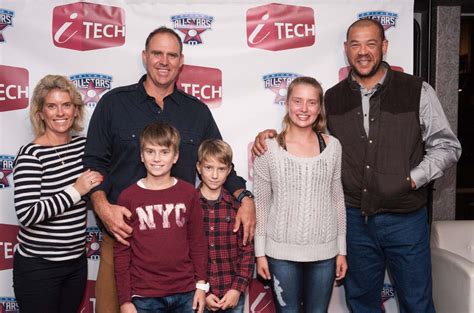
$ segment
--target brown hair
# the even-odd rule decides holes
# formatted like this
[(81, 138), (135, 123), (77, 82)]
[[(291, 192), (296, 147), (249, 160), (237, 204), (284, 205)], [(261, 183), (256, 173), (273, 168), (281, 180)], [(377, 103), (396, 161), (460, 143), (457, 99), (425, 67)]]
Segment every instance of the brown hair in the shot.
[(175, 37), (177, 40), (179, 44), (180, 50), (180, 54), (182, 54), (183, 46), (183, 44), (181, 38), (174, 30), (169, 28), (165, 26), (162, 26), (152, 31), (148, 36), (145, 43), (145, 50), (147, 50), (148, 49), (149, 43), (154, 36), (158, 34), (169, 34)]
[[(302, 84), (308, 85), (315, 88), (318, 91), (320, 99), (320, 111), (317, 118), (312, 126), (313, 131), (317, 133), (320, 132), (325, 133), (327, 129), (327, 122), (325, 109), (323, 101), (324, 99), (323, 94), (323, 90), (321, 85), (315, 78), (305, 76), (301, 76), (294, 79), (290, 84), (287, 90), (287, 95), (286, 99), (287, 105), (289, 100), (295, 86)], [(290, 118), (288, 112), (284, 116), (282, 123), (282, 131), (278, 134), (277, 139), (278, 142), (281, 147), (286, 148), (285, 138), (291, 124)]]
[(47, 129), (45, 123), (41, 118), (39, 114), (43, 109), (45, 99), (50, 91), (55, 89), (66, 92), (69, 94), (72, 103), (77, 110), (77, 115), (74, 120), (72, 127), (73, 130), (78, 132), (83, 130), (82, 124), (85, 114), (84, 104), (80, 93), (76, 90), (75, 86), (67, 77), (59, 75), (45, 75), (37, 84), (34, 89), (30, 109), (30, 119), (34, 132), (37, 137), (43, 135)]
[(147, 125), (144, 129), (140, 137), (140, 147), (142, 151), (145, 144), (149, 143), (172, 148), (175, 153), (179, 152), (180, 139), (180, 135), (177, 129), (169, 124), (161, 122), (155, 122)]
[(232, 150), (229, 144), (219, 139), (208, 139), (203, 141), (200, 146), (198, 150), (198, 162), (202, 162), (202, 161), (210, 158), (214, 158), (226, 165), (230, 167), (232, 166), (232, 162), (233, 154)]

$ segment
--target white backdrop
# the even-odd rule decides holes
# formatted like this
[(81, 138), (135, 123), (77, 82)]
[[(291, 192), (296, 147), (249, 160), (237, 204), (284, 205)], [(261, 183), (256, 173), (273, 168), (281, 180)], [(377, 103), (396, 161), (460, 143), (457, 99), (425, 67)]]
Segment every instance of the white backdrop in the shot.
[[(407, 73), (412, 73), (413, 25), (413, 0), (335, 0), (289, 1), (278, 3), (254, 0), (229, 1), (215, 0), (197, 1), (107, 0), (84, 2), (44, 0), (2, 0), (0, 4), (0, 269), (0, 312), (18, 312), (12, 288), (12, 260), (18, 227), (13, 201), (12, 161), (20, 146), (33, 139), (28, 117), (29, 98), (37, 81), (48, 73), (67, 75), (74, 81), (84, 97), (89, 116), (93, 111), (99, 98), (111, 88), (136, 83), (144, 72), (141, 60), (141, 52), (149, 32), (162, 25), (176, 29), (185, 42), (184, 49), (186, 67), (180, 77), (178, 87), (200, 98), (210, 106), (223, 136), (234, 147), (236, 171), (251, 182), (252, 175), (248, 147), (257, 133), (264, 128), (278, 128), (285, 109), (281, 103), (288, 83), (296, 76), (307, 75), (316, 77), (326, 90), (342, 78), (347, 63), (344, 56), (343, 44), (347, 27), (358, 18), (377, 18), (384, 24), (389, 42), (389, 51), (385, 60)], [(93, 287), (99, 258), (100, 234), (90, 214), (89, 225), (89, 287)], [(343, 288), (336, 288), (332, 301), (330, 312), (347, 312), (343, 303)], [(386, 312), (397, 312), (391, 285), (387, 284), (383, 290)], [(94, 297), (92, 292), (85, 297), (83, 312), (93, 312)], [(261, 299), (253, 305), (253, 312), (265, 312)]]

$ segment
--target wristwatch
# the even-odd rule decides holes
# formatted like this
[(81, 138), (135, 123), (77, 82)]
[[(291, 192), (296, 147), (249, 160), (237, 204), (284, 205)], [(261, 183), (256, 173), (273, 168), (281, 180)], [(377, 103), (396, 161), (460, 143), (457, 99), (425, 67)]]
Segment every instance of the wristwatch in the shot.
[(196, 283), (196, 289), (202, 290), (206, 293), (209, 292), (210, 286), (208, 282), (206, 283)]
[(243, 199), (244, 197), (248, 197), (253, 200), (254, 196), (249, 190), (244, 190), (238, 195), (237, 200), (240, 203)]

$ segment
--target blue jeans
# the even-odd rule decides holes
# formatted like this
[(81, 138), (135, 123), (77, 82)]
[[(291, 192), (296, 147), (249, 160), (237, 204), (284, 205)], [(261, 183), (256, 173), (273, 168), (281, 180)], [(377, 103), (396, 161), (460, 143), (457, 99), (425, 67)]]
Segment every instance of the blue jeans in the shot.
[[(223, 313), (242, 313), (244, 312), (245, 298), (245, 294), (243, 293), (241, 293), (239, 300), (237, 304), (234, 308), (231, 309), (214, 311), (214, 312)], [(206, 313), (213, 313), (213, 311), (209, 311), (206, 307), (205, 312)]]
[(272, 287), (274, 298), (274, 302), (277, 313), (300, 313), (301, 303), (303, 303), (305, 313), (323, 313), (327, 312), (335, 276), (335, 258), (320, 261), (308, 262), (297, 262), (275, 259), (267, 256), (270, 273), (272, 277)]
[(351, 311), (355, 313), (362, 312), (366, 313), (381, 312), (382, 300), (381, 296), (386, 268), (387, 268), (399, 303), (400, 313), (426, 313), (435, 312), (432, 297), (431, 261), (429, 241), (429, 227), (427, 221), (427, 212), (425, 208), (409, 213), (382, 213), (371, 216), (367, 219), (367, 224), (359, 208), (347, 208), (347, 254), (348, 270), (345, 280), (345, 289), (347, 305)]
[(180, 293), (162, 297), (135, 297), (131, 299), (138, 313), (159, 313), (163, 312), (170, 313), (192, 313), (196, 312), (192, 308), (193, 300), (195, 291), (190, 291), (192, 292)]

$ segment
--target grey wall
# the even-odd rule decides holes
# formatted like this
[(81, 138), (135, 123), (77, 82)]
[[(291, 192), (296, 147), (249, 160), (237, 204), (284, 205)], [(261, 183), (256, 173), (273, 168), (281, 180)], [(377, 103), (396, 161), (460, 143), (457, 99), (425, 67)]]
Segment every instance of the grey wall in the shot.
[[(460, 26), (461, 12), (461, 6), (437, 6), (433, 15), (432, 40), (431, 50), (435, 57), (432, 60), (432, 68), (436, 69), (432, 73), (432, 82), (437, 92), (453, 131), (457, 134), (458, 104), (459, 54)], [(454, 166), (447, 171), (444, 176), (436, 181), (433, 203), (433, 220), (455, 220), (456, 192), (456, 166)]]

